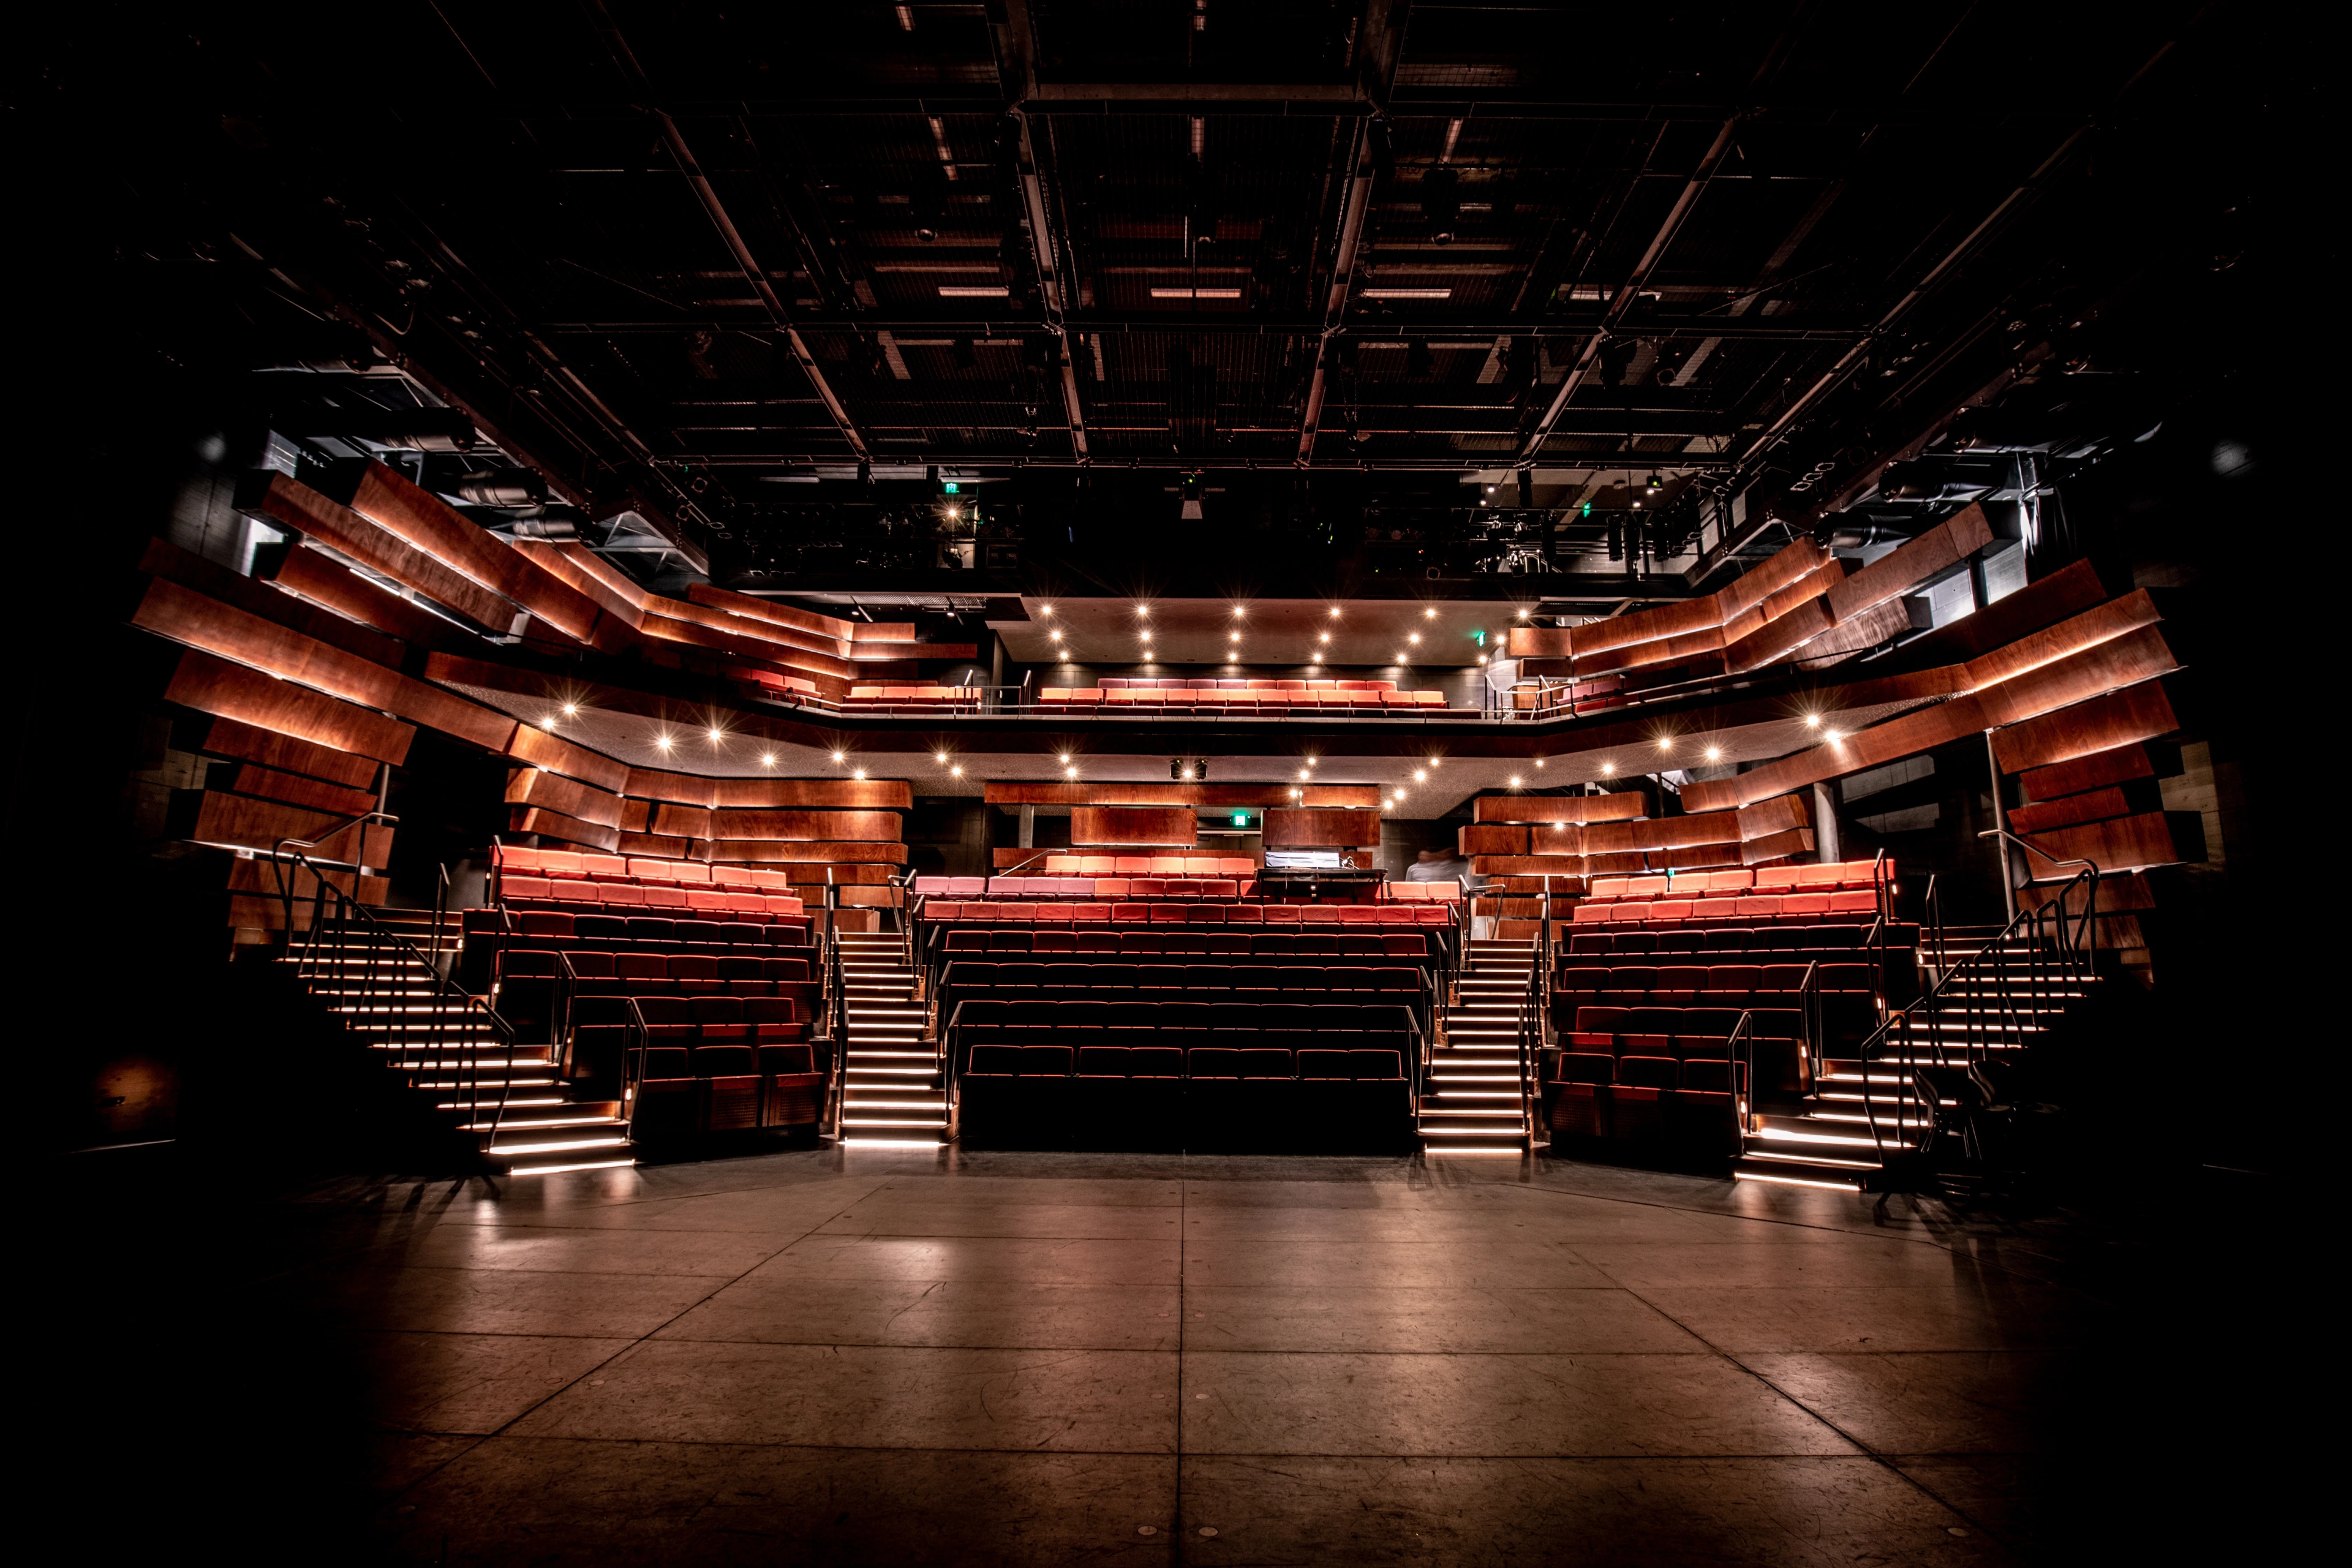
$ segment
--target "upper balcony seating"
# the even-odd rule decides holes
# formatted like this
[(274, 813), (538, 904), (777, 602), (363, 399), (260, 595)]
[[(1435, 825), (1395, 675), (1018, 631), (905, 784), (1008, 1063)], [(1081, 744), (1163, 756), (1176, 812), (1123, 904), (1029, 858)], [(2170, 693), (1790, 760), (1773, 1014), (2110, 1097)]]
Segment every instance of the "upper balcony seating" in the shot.
[(588, 910), (642, 908), (649, 910), (722, 913), (736, 921), (805, 921), (803, 902), (785, 890), (791, 886), (784, 872), (761, 868), (593, 853), (499, 846), (496, 852), (492, 901)]
[(871, 712), (907, 709), (929, 711), (977, 712), (982, 707), (982, 689), (974, 687), (944, 687), (926, 685), (854, 685), (841, 706), (847, 712)]
[(1623, 679), (1617, 676), (1604, 676), (1540, 687), (1527, 684), (1514, 688), (1511, 694), (1516, 710), (1548, 713), (1557, 717), (1570, 712), (1580, 715), (1624, 707), (1628, 700)]
[(1428, 966), (1441, 961), (1431, 934), (1422, 931), (1310, 931), (1299, 929), (1255, 931), (1217, 927), (1160, 927), (1138, 931), (960, 928), (944, 931), (936, 951), (950, 960), (985, 956), (999, 960), (1017, 954), (1073, 954), (1073, 962), (1120, 959), (1213, 957), (1223, 961), (1252, 960), (1278, 963), (1341, 959), (1384, 961)]
[[(1874, 916), (1881, 910), (1880, 863), (1862, 861), (1807, 866), (1773, 866), (1752, 869), (1706, 871), (1595, 879), (1590, 895), (1576, 905), (1571, 922), (1580, 925), (1623, 922), (1661, 924), (1733, 920), (1740, 921), (1843, 915)], [(1883, 877), (1891, 884), (1895, 868), (1890, 861), (1883, 864)]]
[(1040, 704), (1050, 710), (1078, 713), (1342, 714), (1352, 717), (1394, 715), (1444, 716), (1450, 711), (1442, 690), (1400, 691), (1393, 681), (1183, 679), (1172, 678), (1107, 678), (1096, 689), (1042, 688), (1037, 695)]
[(922, 908), (922, 920), (929, 924), (967, 922), (1137, 926), (1147, 925), (1206, 925), (1349, 927), (1361, 926), (1450, 926), (1452, 911), (1444, 904), (1374, 904), (1318, 905), (1168, 900), (1157, 893), (1146, 896), (1161, 901), (1143, 901), (1131, 895), (1124, 902), (997, 900), (970, 902), (930, 898)]

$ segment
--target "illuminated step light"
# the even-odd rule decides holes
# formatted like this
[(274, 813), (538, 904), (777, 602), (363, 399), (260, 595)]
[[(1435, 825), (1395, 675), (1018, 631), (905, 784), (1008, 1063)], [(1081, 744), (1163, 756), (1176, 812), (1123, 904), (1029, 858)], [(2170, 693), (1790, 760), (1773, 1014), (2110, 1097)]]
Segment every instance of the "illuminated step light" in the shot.
[(938, 290), (939, 297), (945, 298), (1002, 299), (1009, 296), (1009, 287), (998, 285), (939, 285)]
[(1738, 1171), (1734, 1173), (1735, 1181), (1803, 1187), (1852, 1193), (1861, 1190), (1856, 1183), (1798, 1177), (1769, 1173)]
[(936, 1150), (941, 1146), (938, 1140), (892, 1139), (858, 1137), (838, 1139), (839, 1146), (866, 1148), (920, 1149)]
[(633, 1167), (635, 1163), (632, 1157), (619, 1160), (510, 1168), (507, 1173), (511, 1176), (543, 1175), (573, 1172), (628, 1168)]
[(627, 1142), (626, 1138), (617, 1137), (549, 1142), (493, 1146), (489, 1152), (498, 1155), (515, 1155), (557, 1153), (591, 1149), (607, 1149)]
[(1370, 288), (1363, 290), (1360, 297), (1371, 300), (1445, 300), (1450, 299), (1452, 289), (1448, 287), (1429, 289), (1398, 288)]
[(1243, 291), (1237, 288), (1202, 288), (1195, 289), (1153, 287), (1150, 291), (1151, 299), (1239, 300)]
[(1424, 1145), (1423, 1154), (1461, 1154), (1496, 1155), (1516, 1158), (1522, 1158), (1522, 1151), (1513, 1148), (1502, 1148), (1476, 1146)]

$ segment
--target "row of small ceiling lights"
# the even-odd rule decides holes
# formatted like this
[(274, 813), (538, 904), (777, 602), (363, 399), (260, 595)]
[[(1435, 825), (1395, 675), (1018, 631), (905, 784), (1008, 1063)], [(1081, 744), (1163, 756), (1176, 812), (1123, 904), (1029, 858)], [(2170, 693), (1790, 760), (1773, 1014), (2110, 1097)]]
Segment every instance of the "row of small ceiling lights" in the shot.
[[(1075, 662), (1059, 627), (1049, 627), (1048, 636), (1063, 663)], [(1151, 659), (1153, 634), (1149, 626), (1139, 626), (1137, 634), (1145, 663)], [(1408, 649), (1398, 650), (1391, 662), (1400, 666), (1411, 663), (1410, 648), (1421, 644), (1421, 633), (1407, 634)], [(1228, 662), (1239, 662), (1243, 632), (1237, 627), (1228, 633)], [(1331, 634), (1328, 630), (1318, 635), (1318, 647), (1310, 652), (1307, 662), (1311, 668), (1323, 663), (1322, 647), (1331, 641)], [(1150, 604), (1138, 604), (1133, 611), (1139, 621), (1148, 621), (1151, 613)], [(1246, 606), (1234, 605), (1231, 615), (1236, 621), (1246, 618)], [(1334, 605), (1328, 608), (1328, 617), (1335, 621), (1342, 618), (1342, 607)], [(1040, 605), (1040, 614), (1048, 618), (1055, 615), (1053, 605)], [(1435, 619), (1438, 613), (1433, 606), (1423, 609), (1424, 619)], [(1517, 612), (1517, 618), (1525, 620), (1530, 612), (1523, 607)], [(1486, 653), (1476, 655), (1476, 664), (1486, 664)]]

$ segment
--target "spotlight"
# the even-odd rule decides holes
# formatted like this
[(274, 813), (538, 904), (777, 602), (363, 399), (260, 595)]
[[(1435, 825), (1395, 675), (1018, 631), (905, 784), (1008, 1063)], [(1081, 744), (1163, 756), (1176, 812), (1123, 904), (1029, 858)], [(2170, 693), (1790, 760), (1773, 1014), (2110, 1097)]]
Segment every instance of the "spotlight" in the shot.
[(1475, 657), (1475, 663), (1482, 667), (1486, 665), (1486, 656), (1480, 654)]
[(1072, 760), (1072, 754), (1066, 752), (1058, 754), (1058, 761), (1066, 764), (1069, 763)]
[(1658, 750), (1662, 752), (1671, 752), (1674, 742), (1672, 737), (1662, 737), (1657, 743)]
[(1410, 645), (1417, 645), (1421, 639), (1419, 633), (1412, 633), (1408, 635), (1407, 640)]
[(723, 731), (715, 726), (707, 731), (709, 740), (715, 744), (723, 739)]
[(866, 777), (866, 772), (862, 767), (853, 771), (853, 779), (862, 781)]
[(574, 703), (564, 703), (562, 710), (564, 716), (569, 717), (576, 716), (578, 712), (578, 705)]
[(1392, 663), (1402, 665), (1408, 662), (1408, 656), (1404, 651), (1401, 650), (1392, 656)]
[(1603, 776), (1612, 776), (1616, 770), (1614, 763), (1603, 762), (1601, 770)]
[(845, 761), (845, 754), (843, 751), (835, 750), (831, 754), (833, 760), (837, 763)]
[(1425, 782), (1427, 777), (1426, 770), (1417, 770), (1412, 776), (1416, 782)]
[(1066, 777), (1076, 778), (1077, 774), (1077, 769), (1074, 766), (1065, 768)]
[(1318, 643), (1324, 644), (1328, 644), (1330, 639), (1328, 632), (1318, 635)]
[(1308, 773), (1305, 770), (1301, 770), (1297, 776), (1302, 781), (1307, 780), (1309, 776)]
[(546, 717), (541, 721), (541, 727), (549, 730), (552, 730), (558, 726), (559, 721), (556, 717), (551, 715)]
[(1056, 628), (1049, 631), (1049, 638), (1058, 645), (1063, 639), (1063, 636)]
[(1051, 616), (1055, 612), (1051, 605), (1040, 605), (1040, 615)]
[(958, 777), (962, 777), (964, 770), (959, 765), (950, 768), (951, 776)]
[(1804, 716), (1804, 722), (1807, 727), (1816, 729), (1820, 728), (1822, 722), (1822, 716), (1818, 713), (1810, 713)]
[(1304, 759), (1305, 765), (1311, 768), (1317, 765), (1317, 759), (1310, 755)]
[(658, 735), (655, 742), (656, 748), (664, 752), (669, 751), (673, 744), (672, 739), (667, 735)]
[(1340, 606), (1333, 605), (1328, 612), (1330, 618), (1340, 618), (1342, 612)]
[(1150, 612), (1148, 604), (1138, 604), (1135, 612), (1139, 617), (1148, 617)]
[(1721, 753), (1719, 747), (1711, 746), (1706, 749), (1705, 755), (1706, 760), (1711, 763), (1719, 760)]
[(1539, 770), (1544, 768), (1547, 764), (1547, 759), (1536, 759), (1533, 765)]
[(1424, 609), (1424, 618), (1431, 619), (1435, 618), (1437, 613), (1433, 607)]
[(1521, 619), (1525, 619), (1528, 616), (1529, 613), (1528, 609), (1521, 607), (1516, 611), (1516, 618)]
[(767, 767), (772, 767), (775, 765), (776, 759), (773, 753), (763, 753), (760, 759), (762, 766)]
[(1442, 757), (1432, 757), (1429, 762), (1429, 766), (1433, 767), (1440, 765), (1443, 760)]
[(943, 763), (948, 761), (948, 754), (943, 752), (935, 752), (935, 761)]
[(1832, 742), (1841, 742), (1843, 738), (1843, 733), (1836, 730), (1831, 730), (1826, 732), (1826, 739)]
[(1140, 640), (1147, 645), (1152, 641), (1152, 634), (1148, 630), (1139, 633)]
[(1243, 606), (1237, 605), (1233, 607), (1232, 612), (1233, 616), (1237, 618), (1243, 617), (1246, 612)]
[(1513, 788), (1521, 787), (1521, 779), (1519, 775), (1512, 775), (1507, 779), (1508, 786)]

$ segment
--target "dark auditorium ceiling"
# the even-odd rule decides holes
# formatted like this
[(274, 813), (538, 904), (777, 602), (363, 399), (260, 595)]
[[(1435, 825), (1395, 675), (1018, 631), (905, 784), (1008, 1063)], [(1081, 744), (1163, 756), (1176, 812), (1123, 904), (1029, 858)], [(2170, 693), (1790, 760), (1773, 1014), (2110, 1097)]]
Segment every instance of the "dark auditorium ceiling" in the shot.
[[(750, 586), (938, 589), (965, 569), (1012, 593), (1136, 593), (1111, 561), (1153, 561), (1153, 593), (1423, 594), (1494, 602), (1497, 574), (1557, 569), (1552, 597), (1615, 600), (1642, 559), (1666, 564), (1634, 597), (1673, 597), (1804, 527), (1866, 544), (2096, 457), (2162, 416), (2160, 323), (2235, 260), (2245, 221), (2214, 127), (2178, 114), (2196, 90), (2181, 46), (2204, 22), (2186, 6), (2038, 7), (2011, 3), (1584, 5), (1390, 0), (1004, 0), (986, 5), (654, 5), (615, 0), (432, 0), (387, 11), (248, 7), (57, 58), (47, 73), (128, 197), (107, 219), (140, 296), (277, 363), (256, 395), (275, 426), (383, 442), (458, 468), (397, 416), (421, 401), (548, 480), (551, 500), (592, 539)], [(975, 500), (986, 528), (958, 557), (932, 536)]]

